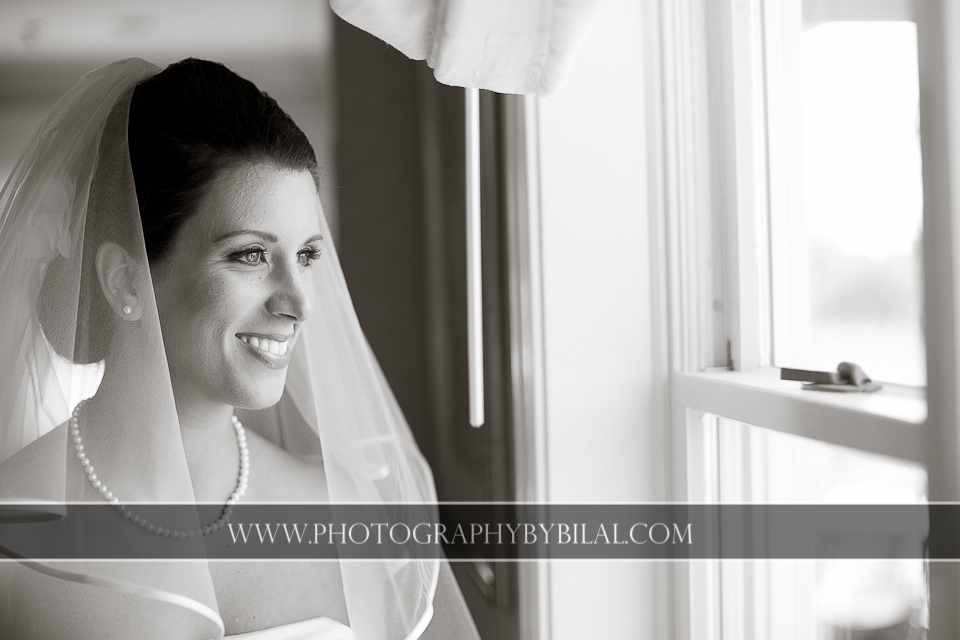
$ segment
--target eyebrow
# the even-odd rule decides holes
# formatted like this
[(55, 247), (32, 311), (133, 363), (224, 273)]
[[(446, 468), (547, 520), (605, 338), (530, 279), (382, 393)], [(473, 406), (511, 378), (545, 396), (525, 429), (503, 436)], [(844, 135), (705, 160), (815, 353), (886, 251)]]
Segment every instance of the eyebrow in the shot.
[[(274, 243), (279, 242), (279, 238), (275, 235), (271, 233), (263, 231), (248, 229), (241, 229), (227, 233), (214, 240), (215, 244), (234, 237), (245, 235), (254, 235)], [(307, 239), (304, 244), (323, 240), (323, 236), (318, 234)]]

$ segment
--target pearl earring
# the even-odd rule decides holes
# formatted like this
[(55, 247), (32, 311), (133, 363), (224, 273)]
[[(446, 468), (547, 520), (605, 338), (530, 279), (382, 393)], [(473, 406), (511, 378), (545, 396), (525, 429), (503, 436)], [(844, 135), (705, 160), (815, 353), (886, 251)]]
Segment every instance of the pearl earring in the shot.
[(124, 314), (129, 315), (131, 314), (133, 310), (131, 306), (129, 305), (125, 305), (122, 310)]

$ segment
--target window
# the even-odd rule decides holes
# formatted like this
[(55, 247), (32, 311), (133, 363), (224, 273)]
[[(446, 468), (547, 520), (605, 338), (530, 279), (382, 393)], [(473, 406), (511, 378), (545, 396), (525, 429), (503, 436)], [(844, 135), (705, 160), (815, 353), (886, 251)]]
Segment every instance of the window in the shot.
[(919, 101), (916, 29), (909, 3), (780, 0), (768, 13), (791, 17), (764, 26), (767, 55), (765, 90), (771, 141), (769, 163), (783, 180), (772, 185), (770, 207), (774, 363), (785, 367), (833, 370), (841, 360), (859, 363), (874, 379), (923, 387), (926, 374), (921, 319), (921, 266), (922, 192), (919, 129)]
[[(947, 41), (931, 38), (946, 21), (931, 4), (917, 17), (909, 0), (692, 0), (661, 4), (661, 114), (653, 126), (662, 127), (664, 237), (670, 296), (672, 422), (676, 500), (719, 501), (884, 503), (958, 499), (957, 463), (944, 444), (957, 441), (956, 321), (952, 312), (956, 287), (949, 265), (959, 251), (946, 234), (954, 220), (945, 195), (955, 189), (942, 166), (955, 150), (946, 140), (954, 117), (939, 89), (946, 81)], [(866, 625), (905, 638), (922, 637), (928, 624), (953, 638), (953, 614), (929, 604), (922, 563), (767, 562), (698, 563), (677, 570), (687, 598), (676, 627), (689, 638), (827, 638)], [(857, 362), (885, 387), (875, 394), (831, 394), (802, 390), (799, 383), (779, 380), (779, 367), (833, 369), (842, 360)], [(927, 360), (947, 377), (926, 380)], [(923, 300), (923, 290), (937, 292), (936, 300)], [(930, 573), (955, 569), (932, 563)], [(920, 126), (925, 132), (921, 161)]]
[[(726, 562), (720, 570), (724, 637), (793, 640), (842, 637), (848, 630), (883, 630), (891, 637), (920, 638), (927, 621), (927, 596), (923, 561), (919, 560), (838, 560), (806, 561), (754, 561), (737, 566)], [(720, 502), (743, 502), (849, 504), (912, 504), (926, 501), (926, 471), (917, 464), (783, 433), (708, 414), (701, 414), (702, 429), (714, 431), (719, 457), (716, 482)], [(837, 554), (869, 540), (876, 553), (881, 555), (909, 545), (919, 548), (923, 541), (915, 539), (912, 525), (895, 523), (885, 528), (870, 527), (868, 531), (824, 530), (825, 541)]]

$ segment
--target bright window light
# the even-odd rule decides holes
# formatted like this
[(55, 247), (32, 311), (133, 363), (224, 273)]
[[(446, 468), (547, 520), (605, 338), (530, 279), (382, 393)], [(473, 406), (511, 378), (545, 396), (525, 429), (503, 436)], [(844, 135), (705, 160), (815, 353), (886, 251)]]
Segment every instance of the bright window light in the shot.
[[(778, 365), (831, 370), (841, 361), (857, 362), (876, 380), (922, 386), (926, 380), (922, 316), (921, 255), (922, 201), (916, 25), (909, 22), (826, 22), (802, 32), (800, 73), (802, 164), (802, 232), (786, 240), (798, 244), (785, 250), (807, 263), (805, 307), (797, 312), (808, 317), (794, 318), (788, 335), (777, 339), (791, 341), (789, 363), (774, 355)], [(773, 295), (794, 295), (795, 290), (774, 281)]]

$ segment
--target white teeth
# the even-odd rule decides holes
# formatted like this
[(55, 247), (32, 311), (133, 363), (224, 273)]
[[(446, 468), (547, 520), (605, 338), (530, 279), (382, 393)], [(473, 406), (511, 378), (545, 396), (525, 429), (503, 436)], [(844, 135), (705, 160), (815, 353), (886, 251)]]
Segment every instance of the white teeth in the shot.
[(289, 345), (287, 341), (282, 342), (261, 337), (245, 336), (239, 336), (242, 341), (249, 344), (254, 347), (269, 354), (277, 356), (285, 355), (288, 351)]

